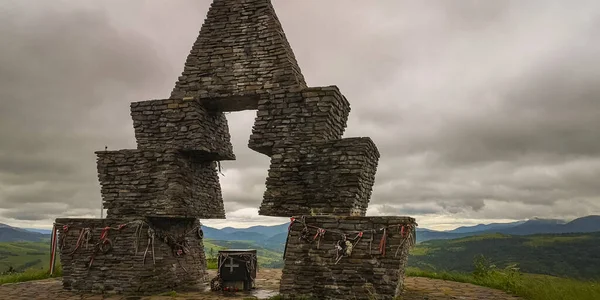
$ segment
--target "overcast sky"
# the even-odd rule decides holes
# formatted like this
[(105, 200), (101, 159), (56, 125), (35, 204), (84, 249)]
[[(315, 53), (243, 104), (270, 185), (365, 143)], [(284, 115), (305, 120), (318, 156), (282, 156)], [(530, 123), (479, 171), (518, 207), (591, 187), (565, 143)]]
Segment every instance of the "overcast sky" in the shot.
[[(353, 106), (345, 136), (370, 136), (380, 149), (381, 157), (368, 215), (408, 215), (416, 217), (421, 228), (446, 229), (469, 224), (506, 221), (536, 217), (570, 219), (600, 212), (600, 1), (524, 1), (274, 0), (274, 5), (309, 86), (337, 85)], [(81, 1), (4, 0), (0, 6), (0, 222), (26, 227), (49, 227), (55, 217), (100, 217), (100, 199), (94, 150), (135, 148), (129, 102), (168, 97), (208, 11), (211, 0), (134, 1), (92, 0)], [(255, 111), (227, 114), (237, 161), (223, 163), (224, 171), (221, 181), (228, 220), (203, 220), (204, 224), (218, 227), (284, 223), (286, 218), (258, 217), (257, 210), (261, 202), (269, 159), (246, 148), (255, 115)]]

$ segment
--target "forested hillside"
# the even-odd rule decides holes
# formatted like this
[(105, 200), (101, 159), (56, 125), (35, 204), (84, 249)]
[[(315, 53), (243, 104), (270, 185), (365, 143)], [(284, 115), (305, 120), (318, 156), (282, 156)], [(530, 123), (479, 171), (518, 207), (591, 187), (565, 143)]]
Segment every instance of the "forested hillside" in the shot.
[(488, 258), (500, 268), (516, 262), (523, 272), (576, 278), (581, 279), (600, 279), (600, 232), (583, 234), (555, 234), (520, 236), (513, 236), (501, 234), (487, 234), (451, 240), (433, 240), (420, 243), (412, 250), (409, 260), (409, 266), (427, 270), (439, 270), (468, 272), (472, 271), (474, 257), (481, 254)]

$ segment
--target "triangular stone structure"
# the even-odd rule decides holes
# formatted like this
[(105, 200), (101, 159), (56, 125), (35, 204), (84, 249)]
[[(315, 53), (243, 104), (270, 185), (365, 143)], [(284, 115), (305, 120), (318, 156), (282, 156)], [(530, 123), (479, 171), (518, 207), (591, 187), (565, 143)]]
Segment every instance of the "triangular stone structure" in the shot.
[[(311, 298), (322, 299), (395, 299), (402, 289), (408, 250), (415, 241), (415, 220), (409, 217), (387, 216), (365, 217), (373, 187), (380, 154), (371, 138), (343, 138), (351, 105), (336, 86), (308, 88), (270, 0), (215, 0), (187, 59), (183, 72), (169, 98), (135, 102), (130, 106), (138, 149), (97, 152), (98, 175), (104, 207), (108, 210), (106, 219), (56, 218), (55, 229), (59, 234), (53, 245), (60, 245), (60, 257), (63, 268), (63, 286), (69, 290), (118, 293), (158, 293), (180, 288), (195, 287), (207, 279), (201, 219), (226, 218), (218, 175), (219, 161), (235, 159), (224, 111), (258, 110), (248, 147), (272, 158), (259, 215), (291, 217), (285, 249), (280, 292), (283, 299)], [(256, 256), (246, 254), (244, 263), (237, 264), (248, 283), (254, 283)], [(224, 287), (231, 283), (220, 273), (211, 283)]]
[(292, 88), (305, 88), (306, 84), (293, 52), (287, 40), (270, 0), (215, 0), (210, 7), (206, 19), (186, 61), (184, 70), (171, 94), (171, 98), (194, 97), (200, 99), (207, 108), (220, 111), (236, 111), (258, 108), (258, 99), (267, 98), (269, 94)]

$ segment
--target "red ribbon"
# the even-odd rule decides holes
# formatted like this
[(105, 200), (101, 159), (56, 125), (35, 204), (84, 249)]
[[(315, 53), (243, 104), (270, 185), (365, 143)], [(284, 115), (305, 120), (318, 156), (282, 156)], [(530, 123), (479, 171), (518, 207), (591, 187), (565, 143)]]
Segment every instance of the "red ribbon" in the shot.
[(111, 228), (109, 227), (105, 227), (102, 231), (100, 238), (100, 240), (104, 241), (105, 240), (106, 240), (108, 233)]

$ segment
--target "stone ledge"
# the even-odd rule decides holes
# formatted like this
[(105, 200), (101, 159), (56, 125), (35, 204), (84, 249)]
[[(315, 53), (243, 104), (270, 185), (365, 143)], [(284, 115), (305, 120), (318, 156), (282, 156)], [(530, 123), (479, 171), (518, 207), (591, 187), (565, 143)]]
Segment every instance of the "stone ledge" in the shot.
[[(60, 218), (56, 220), (59, 233), (58, 246), (64, 245), (59, 253), (63, 271), (63, 287), (67, 290), (82, 292), (127, 294), (153, 294), (170, 291), (176, 288), (199, 286), (206, 283), (206, 265), (202, 239), (197, 235), (198, 221), (194, 219), (170, 221), (165, 219), (151, 221), (147, 219), (139, 219), (149, 225), (155, 232), (154, 247), (148, 245), (148, 226), (142, 227), (137, 237), (138, 225), (129, 220), (111, 219), (82, 219)], [(179, 242), (187, 240), (189, 253), (178, 256), (174, 252), (174, 248), (163, 241), (168, 236)], [(100, 237), (105, 227), (112, 227), (106, 234), (111, 246), (107, 253), (99, 252), (94, 245), (100, 241)], [(88, 244), (83, 243), (76, 247), (82, 229), (90, 229), (90, 240)], [(63, 232), (63, 225), (69, 226), (67, 232)], [(121, 224), (127, 224), (123, 229), (118, 229)], [(138, 243), (137, 252), (134, 246)], [(94, 258), (90, 266), (91, 257)]]
[(266, 189), (259, 211), (259, 215), (287, 217), (298, 214), (321, 215), (353, 215), (364, 216), (372, 193), (379, 156), (377, 148), (370, 138), (349, 138), (316, 143), (304, 147), (276, 148), (271, 160), (269, 175), (266, 181)]
[(220, 112), (210, 112), (199, 103), (192, 98), (174, 99), (151, 100), (131, 103), (131, 115), (133, 120), (136, 140), (139, 149), (166, 149), (181, 150), (194, 153), (197, 158), (208, 161), (235, 160), (226, 117)]
[[(414, 241), (408, 233), (415, 234), (415, 218), (399, 216), (373, 217), (335, 216), (296, 216), (295, 219), (300, 221), (292, 223), (288, 236), (285, 257), (285, 262), (281, 282), (280, 293), (285, 299), (304, 296), (330, 300), (335, 299), (357, 299), (361, 300), (376, 299), (390, 300), (399, 295), (403, 288), (404, 272), (410, 247)], [(353, 246), (350, 255), (341, 257), (337, 263), (338, 255), (335, 245), (343, 239), (344, 234)], [(379, 245), (385, 234), (385, 252), (379, 250)], [(320, 238), (314, 239), (319, 228), (326, 231)], [(308, 241), (302, 238), (305, 227), (307, 230), (306, 234)]]
[(145, 216), (160, 216), (206, 218), (225, 218), (224, 206), (215, 162), (196, 162), (183, 152), (174, 150), (121, 150), (117, 151), (96, 151), (98, 175), (104, 206), (107, 210), (107, 217), (119, 218)]
[(314, 87), (302, 89), (292, 89), (272, 95), (268, 100), (259, 101), (258, 111), (249, 141), (248, 147), (260, 153), (270, 156), (274, 153), (275, 149), (281, 147), (301, 147), (308, 146), (316, 142), (340, 139), (345, 129), (350, 109), (349, 103), (336, 86)]

